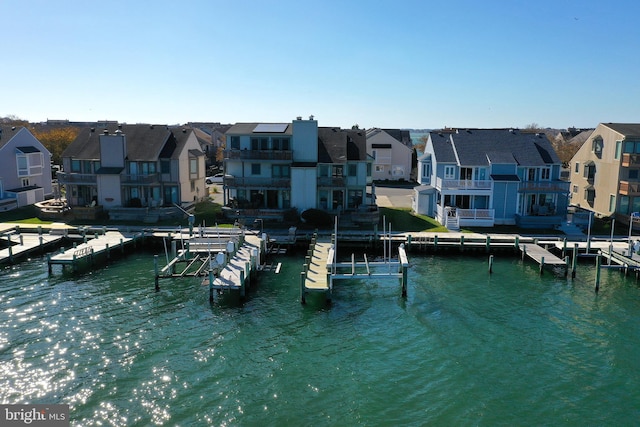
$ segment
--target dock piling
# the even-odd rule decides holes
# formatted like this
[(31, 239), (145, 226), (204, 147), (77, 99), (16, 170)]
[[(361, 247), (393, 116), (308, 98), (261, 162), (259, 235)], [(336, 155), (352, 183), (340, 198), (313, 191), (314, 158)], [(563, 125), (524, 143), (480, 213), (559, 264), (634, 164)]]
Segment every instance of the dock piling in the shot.
[(493, 263), (494, 259), (494, 255), (490, 255), (489, 258), (489, 273), (492, 274)]
[(305, 291), (305, 273), (303, 270), (300, 274), (301, 279), (300, 282), (300, 292), (301, 304), (306, 304)]
[(154, 254), (154, 265), (155, 285), (155, 291), (157, 292), (160, 290), (159, 285), (158, 257), (157, 253), (155, 256)]
[(544, 266), (545, 260), (544, 256), (541, 257), (540, 266), (540, 275), (544, 274), (543, 273)]
[(577, 265), (576, 267), (577, 261), (578, 247), (578, 243), (575, 243), (574, 246), (572, 264), (572, 273), (571, 277), (574, 278), (576, 277), (576, 271)]
[(595, 288), (595, 292), (597, 293), (599, 292), (600, 284), (601, 266), (600, 251), (596, 256), (596, 269)]

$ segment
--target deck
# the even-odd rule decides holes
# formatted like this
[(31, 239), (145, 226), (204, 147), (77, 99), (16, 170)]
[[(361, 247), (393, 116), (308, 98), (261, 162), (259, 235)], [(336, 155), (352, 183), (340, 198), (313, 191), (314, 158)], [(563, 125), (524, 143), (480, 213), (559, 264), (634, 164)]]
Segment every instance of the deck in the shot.
[(21, 257), (55, 244), (61, 240), (64, 236), (63, 235), (41, 234), (34, 234), (30, 233), (20, 234), (16, 232), (8, 232), (0, 235), (0, 240), (4, 242), (9, 246), (0, 250), (0, 264), (13, 262), (15, 258)]
[(130, 243), (134, 243), (141, 234), (124, 233), (117, 231), (107, 231), (100, 235), (87, 239), (87, 241), (57, 254), (49, 256), (48, 262), (49, 266), (49, 272), (51, 273), (53, 265), (57, 265), (70, 266), (74, 268), (82, 261), (88, 260), (92, 261), (95, 256), (102, 254), (110, 255), (111, 251), (117, 249), (124, 250), (124, 246)]
[(248, 235), (238, 250), (233, 254), (229, 254), (230, 258), (226, 265), (218, 272), (218, 276), (212, 282), (211, 277), (207, 280), (203, 281), (203, 285), (209, 285), (210, 290), (224, 291), (227, 290), (239, 290), (241, 298), (245, 296), (246, 290), (259, 266), (263, 244), (261, 238), (252, 235)]
[(330, 282), (328, 278), (329, 271), (327, 270), (328, 260), (333, 258), (335, 256), (333, 246), (330, 242), (322, 241), (324, 242), (318, 242), (314, 245), (304, 280), (304, 289), (311, 291), (328, 291), (330, 288)]

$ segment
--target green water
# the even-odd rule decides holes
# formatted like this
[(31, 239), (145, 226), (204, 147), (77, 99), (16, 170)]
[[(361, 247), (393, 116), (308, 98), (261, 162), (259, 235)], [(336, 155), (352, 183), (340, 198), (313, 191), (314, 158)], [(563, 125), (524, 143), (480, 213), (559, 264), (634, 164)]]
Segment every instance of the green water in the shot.
[(640, 289), (634, 280), (614, 271), (603, 271), (600, 294), (593, 293), (595, 268), (582, 264), (574, 281), (546, 273), (541, 278), (535, 265), (513, 258), (497, 256), (491, 276), (484, 257), (435, 256), (410, 253), (408, 297), (403, 300), (398, 280), (338, 281), (330, 307), (316, 294), (305, 307), (299, 303), (298, 284), (301, 259), (281, 256), (282, 273), (264, 272), (243, 303), (234, 295), (225, 295), (213, 306), (208, 303), (208, 290), (192, 279), (161, 281), (161, 292), (153, 292), (153, 259), (150, 253), (135, 253), (94, 272), (77, 276), (47, 275), (46, 261), (38, 258), (0, 271), (0, 402), (5, 403), (69, 403), (73, 426), (115, 425), (315, 425), (636, 425), (640, 416), (640, 363), (637, 350), (640, 336)]

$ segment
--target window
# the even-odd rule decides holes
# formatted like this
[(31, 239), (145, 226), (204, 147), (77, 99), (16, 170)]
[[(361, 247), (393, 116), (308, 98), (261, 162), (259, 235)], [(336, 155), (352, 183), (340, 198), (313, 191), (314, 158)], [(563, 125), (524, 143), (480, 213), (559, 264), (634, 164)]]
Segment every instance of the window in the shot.
[(633, 153), (634, 151), (635, 146), (634, 142), (626, 141), (624, 143), (623, 153)]
[(619, 196), (619, 205), (617, 211), (618, 213), (625, 214), (629, 214), (629, 197), (627, 196)]
[(578, 193), (578, 187), (579, 186), (575, 185), (573, 187), (573, 193)]
[(273, 138), (272, 141), (272, 148), (273, 150), (277, 150), (288, 151), (289, 149), (289, 138)]
[(29, 175), (29, 171), (28, 162), (26, 155), (17, 155), (17, 160), (18, 176), (25, 176)]
[(609, 210), (610, 212), (614, 212), (616, 207), (616, 196), (614, 195), (610, 195), (609, 204)]
[(620, 159), (620, 157), (622, 146), (622, 141), (616, 141), (615, 154), (615, 159)]
[(378, 172), (384, 172), (384, 165), (376, 165), (375, 167), (375, 171)]
[(254, 175), (260, 175), (261, 173), (261, 164), (259, 163), (255, 163), (251, 164), (251, 174)]
[(355, 164), (349, 164), (348, 167), (348, 176), (353, 177), (357, 176), (357, 165)]
[(574, 171), (575, 173), (579, 173), (580, 165), (580, 163), (578, 162), (575, 163), (575, 167)]
[(372, 156), (375, 160), (376, 158), (376, 150), (372, 150)]
[(339, 166), (334, 166), (332, 169), (332, 176), (335, 177), (343, 177), (344, 175), (343, 170), (343, 166), (341, 165), (337, 165)]
[(230, 148), (233, 149), (240, 149), (240, 137), (238, 136), (231, 136), (230, 139)]
[(329, 169), (328, 165), (319, 165), (318, 168), (318, 176), (321, 177), (328, 177), (329, 173), (328, 174)]
[(23, 178), (21, 181), (22, 187), (28, 187), (30, 184), (29, 179), (27, 178)]
[(168, 160), (161, 160), (160, 165), (161, 173), (165, 174), (169, 174), (171, 170), (170, 161)]
[(280, 178), (281, 177), (285, 177), (285, 178), (290, 176), (290, 169), (289, 165), (273, 165), (272, 170), (272, 176)]
[(80, 160), (71, 159), (71, 172), (78, 173), (82, 172), (81, 171), (81, 164)]
[(535, 181), (536, 179), (536, 172), (537, 172), (535, 168), (528, 168), (528, 172), (527, 179), (529, 181)]
[(444, 179), (454, 179), (455, 177), (455, 166), (445, 166), (444, 169)]
[(189, 169), (190, 179), (197, 179), (198, 177), (198, 159), (196, 158), (190, 158), (189, 161)]
[(628, 178), (631, 180), (637, 180), (638, 178), (638, 169), (630, 169), (628, 173)]
[(371, 163), (367, 163), (366, 169), (367, 177), (371, 177), (372, 175), (372, 165)]
[(592, 152), (593, 152), (597, 155), (601, 155), (602, 153), (603, 145), (603, 141), (601, 137), (597, 135), (592, 141)]
[(542, 168), (541, 171), (541, 180), (549, 180), (550, 178), (550, 168)]

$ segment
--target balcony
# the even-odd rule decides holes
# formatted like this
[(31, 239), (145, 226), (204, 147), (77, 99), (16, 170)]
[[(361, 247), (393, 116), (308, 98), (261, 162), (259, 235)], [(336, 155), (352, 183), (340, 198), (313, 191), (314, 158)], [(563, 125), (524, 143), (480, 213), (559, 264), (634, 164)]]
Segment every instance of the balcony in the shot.
[(268, 150), (243, 150), (231, 149), (229, 150), (224, 150), (224, 160), (259, 160), (282, 161), (292, 161), (292, 151)]
[(96, 184), (97, 180), (95, 174), (68, 173), (65, 172), (58, 172), (57, 175), (58, 182), (61, 184)]
[(491, 191), (493, 188), (493, 181), (489, 180), (480, 181), (468, 180), (442, 179), (438, 177), (436, 180), (436, 188), (442, 191), (475, 191), (480, 190)]
[(519, 192), (526, 192), (551, 193), (568, 193), (570, 188), (570, 182), (562, 181), (524, 181), (519, 184)]
[(624, 153), (622, 154), (621, 165), (623, 167), (640, 167), (640, 154), (636, 154)]
[(640, 182), (620, 181), (618, 193), (622, 195), (629, 196), (636, 196), (640, 195)]
[(121, 184), (146, 185), (155, 184), (160, 182), (159, 174), (150, 174), (146, 175), (136, 174), (126, 174), (121, 176)]
[(224, 177), (224, 186), (229, 188), (236, 187), (249, 187), (272, 188), (290, 189), (291, 185), (291, 179), (287, 177), (288, 178), (250, 177), (236, 177), (228, 175)]
[(317, 186), (320, 187), (345, 187), (345, 181), (344, 177), (318, 177), (317, 182)]

